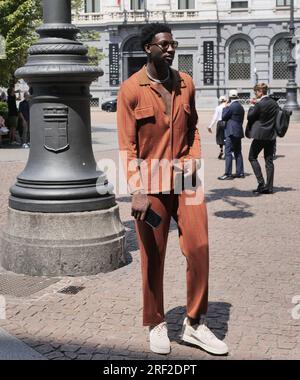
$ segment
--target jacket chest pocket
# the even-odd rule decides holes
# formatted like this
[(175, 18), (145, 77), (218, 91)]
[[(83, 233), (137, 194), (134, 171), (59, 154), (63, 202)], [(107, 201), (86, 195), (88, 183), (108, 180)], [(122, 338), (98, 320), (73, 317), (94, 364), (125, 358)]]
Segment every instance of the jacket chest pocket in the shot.
[(151, 105), (149, 106), (137, 108), (134, 111), (136, 121), (138, 126), (145, 124), (151, 123), (151, 124), (155, 122), (155, 118), (154, 107)]
[(151, 144), (153, 132), (154, 132), (153, 127), (155, 124), (155, 115), (154, 108), (151, 104), (150, 106), (140, 107), (135, 109), (134, 112), (137, 127), (138, 141), (139, 147), (141, 148), (146, 144), (150, 145)]

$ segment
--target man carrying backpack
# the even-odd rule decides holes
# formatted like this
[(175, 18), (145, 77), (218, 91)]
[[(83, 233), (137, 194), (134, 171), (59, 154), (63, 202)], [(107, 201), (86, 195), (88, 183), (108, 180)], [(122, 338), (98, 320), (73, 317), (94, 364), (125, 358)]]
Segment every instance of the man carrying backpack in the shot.
[[(249, 155), (249, 160), (250, 162), (258, 182), (258, 187), (253, 192), (254, 195), (267, 194), (273, 194), (273, 186), (274, 170), (273, 157), (274, 147), (277, 135), (275, 126), (277, 116), (279, 111), (279, 107), (276, 101), (267, 95), (268, 87), (266, 83), (260, 83), (255, 86), (254, 89), (256, 99), (251, 100), (253, 105), (248, 112), (248, 125), (247, 127), (248, 133), (246, 133), (247, 137), (254, 139), (251, 145)], [(264, 149), (264, 155), (267, 177), (266, 184), (263, 177), (260, 165), (257, 159), (259, 154)]]

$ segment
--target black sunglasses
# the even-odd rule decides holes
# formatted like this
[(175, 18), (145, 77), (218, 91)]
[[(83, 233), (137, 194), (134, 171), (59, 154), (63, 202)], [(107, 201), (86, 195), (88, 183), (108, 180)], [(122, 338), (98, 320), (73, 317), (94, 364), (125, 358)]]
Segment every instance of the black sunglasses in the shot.
[(178, 46), (178, 41), (170, 41), (165, 40), (161, 41), (157, 43), (147, 44), (150, 46), (154, 45), (157, 46), (163, 50), (167, 50), (169, 47), (170, 46), (174, 49), (176, 49)]

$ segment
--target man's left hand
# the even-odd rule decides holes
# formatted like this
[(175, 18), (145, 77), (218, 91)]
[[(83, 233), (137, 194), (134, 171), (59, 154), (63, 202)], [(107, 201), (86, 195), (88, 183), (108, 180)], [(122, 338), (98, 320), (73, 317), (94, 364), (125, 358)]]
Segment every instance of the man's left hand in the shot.
[(196, 186), (197, 167), (197, 163), (196, 159), (192, 158), (188, 159), (190, 160), (185, 161), (184, 166), (184, 175), (187, 176), (191, 175), (192, 177), (192, 186)]

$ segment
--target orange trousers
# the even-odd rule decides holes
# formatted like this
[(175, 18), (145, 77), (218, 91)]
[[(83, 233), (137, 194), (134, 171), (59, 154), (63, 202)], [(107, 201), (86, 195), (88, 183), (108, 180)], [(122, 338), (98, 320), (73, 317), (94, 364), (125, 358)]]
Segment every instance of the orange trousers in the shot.
[(154, 229), (144, 222), (136, 221), (136, 229), (141, 255), (142, 285), (143, 291), (143, 326), (153, 326), (159, 324), (164, 321), (163, 282), (164, 264), (170, 221), (172, 215), (178, 226), (180, 248), (186, 258), (187, 264), (186, 274), (187, 288), (187, 315), (194, 319), (199, 318), (201, 314), (206, 314), (208, 306), (208, 284), (209, 262), (208, 232), (207, 211), (205, 202), (195, 205), (187, 205), (186, 202), (188, 195), (184, 192), (178, 195), (173, 193), (169, 194), (148, 194), (152, 209), (161, 216), (162, 221), (158, 228)]

